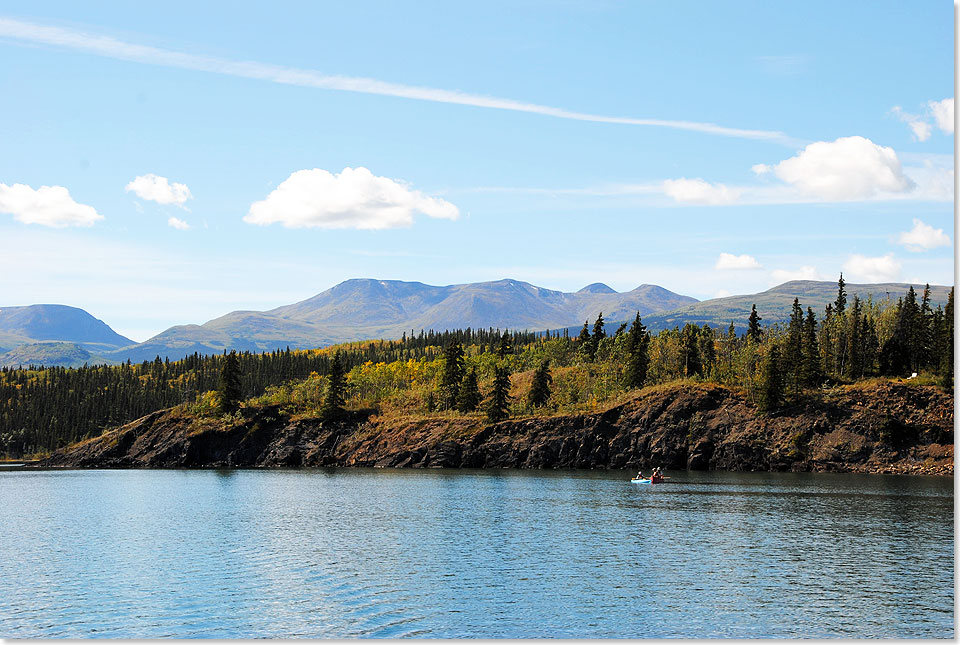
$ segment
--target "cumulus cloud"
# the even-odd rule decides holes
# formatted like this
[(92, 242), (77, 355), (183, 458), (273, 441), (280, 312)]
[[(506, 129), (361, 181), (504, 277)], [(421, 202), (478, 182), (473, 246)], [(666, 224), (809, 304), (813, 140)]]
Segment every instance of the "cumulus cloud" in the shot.
[(772, 271), (771, 276), (775, 284), (796, 280), (822, 280), (826, 278), (822, 277), (814, 266), (804, 265), (795, 270), (776, 269)]
[(909, 231), (901, 232), (896, 239), (897, 243), (904, 246), (909, 250), (913, 252), (920, 252), (943, 246), (951, 246), (951, 239), (944, 233), (943, 229), (935, 229), (919, 219), (913, 218), (913, 228)]
[(953, 134), (955, 126), (954, 123), (955, 116), (954, 107), (954, 98), (949, 98), (939, 101), (929, 101), (928, 106), (933, 117), (937, 125), (943, 132)]
[(67, 188), (60, 186), (42, 186), (35, 190), (26, 184), (15, 184), (11, 186), (0, 183), (0, 212), (12, 214), (16, 220), (28, 224), (37, 224), (50, 227), (91, 226), (103, 217), (91, 206), (78, 203), (72, 199)]
[(178, 218), (170, 216), (167, 221), (168, 225), (178, 230), (188, 230), (192, 227), (188, 223)]
[(681, 178), (665, 180), (662, 185), (663, 192), (678, 202), (699, 204), (716, 205), (728, 204), (736, 202), (741, 194), (739, 190), (730, 188), (723, 184), (712, 184), (700, 178), (694, 179)]
[[(881, 193), (902, 193), (912, 190), (916, 184), (903, 173), (899, 159), (892, 148), (881, 146), (862, 136), (841, 137), (833, 142), (816, 142), (808, 145), (795, 156), (777, 164), (770, 169), (779, 179), (809, 195), (820, 199), (832, 201), (845, 201), (869, 198)], [(759, 164), (753, 168), (755, 172), (765, 172), (766, 168)]]
[(321, 169), (301, 170), (293, 173), (263, 200), (253, 203), (243, 220), (248, 223), (262, 225), (279, 223), (288, 228), (365, 229), (382, 229), (412, 226), (414, 213), (418, 212), (430, 217), (455, 220), (460, 216), (456, 206), (442, 199), (427, 196), (396, 180), (373, 175), (366, 167), (351, 168), (347, 167), (337, 175)]
[(720, 270), (747, 270), (762, 269), (761, 264), (752, 256), (744, 254), (738, 256), (728, 253), (720, 253), (719, 257), (715, 265), (715, 269)]
[(930, 136), (932, 132), (932, 125), (920, 116), (908, 113), (902, 110), (901, 106), (895, 106), (890, 112), (898, 117), (901, 121), (907, 123), (911, 129), (915, 140), (921, 141), (926, 141)]
[(901, 263), (892, 253), (879, 257), (868, 257), (857, 254), (852, 254), (843, 265), (843, 272), (850, 280), (865, 282), (893, 282), (899, 278), (902, 267)]
[(127, 192), (133, 192), (142, 199), (165, 205), (173, 204), (182, 207), (186, 201), (192, 197), (189, 188), (183, 183), (171, 183), (167, 178), (150, 173), (142, 176), (138, 176), (124, 187)]

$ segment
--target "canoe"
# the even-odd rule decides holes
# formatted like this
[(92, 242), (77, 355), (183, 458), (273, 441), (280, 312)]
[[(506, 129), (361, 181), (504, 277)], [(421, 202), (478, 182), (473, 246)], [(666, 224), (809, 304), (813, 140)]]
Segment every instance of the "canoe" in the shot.
[(652, 479), (648, 479), (644, 478), (646, 479), (631, 479), (632, 484), (633, 483), (642, 484), (648, 484), (652, 483), (651, 480)]

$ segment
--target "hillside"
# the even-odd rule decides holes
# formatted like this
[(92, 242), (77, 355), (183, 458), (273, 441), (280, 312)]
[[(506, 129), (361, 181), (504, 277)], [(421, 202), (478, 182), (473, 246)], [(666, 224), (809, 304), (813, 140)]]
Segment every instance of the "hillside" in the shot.
[(42, 365), (48, 367), (79, 367), (84, 365), (107, 364), (113, 364), (111, 360), (90, 352), (85, 348), (75, 343), (48, 341), (44, 342), (20, 345), (6, 352), (0, 353), (0, 367), (16, 367), (32, 365)]
[(0, 350), (9, 350), (21, 345), (45, 341), (60, 341), (77, 344), (91, 351), (115, 349), (133, 344), (132, 340), (118, 334), (105, 323), (81, 309), (64, 305), (48, 304), (38, 304), (26, 306), (0, 308)]
[(349, 421), (332, 424), (311, 417), (290, 417), (277, 406), (250, 406), (231, 418), (194, 416), (181, 407), (153, 413), (125, 426), (60, 451), (40, 464), (44, 467), (150, 467), (154, 468), (347, 466), (486, 468), (650, 468), (791, 471), (877, 472), (944, 474), (953, 473), (953, 397), (936, 388), (881, 381), (808, 394), (799, 403), (772, 415), (760, 415), (738, 391), (715, 385), (680, 385), (646, 388), (631, 400), (596, 413), (521, 418), (488, 425), (478, 416), (431, 415), (403, 418), (381, 418), (357, 411)]
[[(763, 326), (788, 322), (794, 298), (798, 298), (804, 308), (811, 307), (818, 317), (822, 317), (826, 305), (835, 301), (837, 294), (837, 283), (800, 280), (787, 282), (757, 294), (739, 295), (696, 302), (670, 311), (659, 312), (644, 318), (644, 322), (651, 331), (683, 326), (688, 323), (700, 325), (707, 324), (715, 328), (726, 329), (732, 320), (739, 334), (745, 332), (752, 305), (756, 304)], [(864, 300), (871, 296), (875, 302), (888, 298), (894, 303), (913, 286), (919, 298), (924, 290), (924, 284), (895, 283), (857, 284), (847, 283), (848, 305), (855, 294)], [(931, 285), (931, 295), (932, 307), (945, 305), (951, 286)]]
[(620, 293), (597, 283), (575, 293), (560, 292), (513, 280), (441, 286), (391, 280), (351, 279), (303, 301), (266, 311), (236, 311), (199, 325), (174, 326), (143, 343), (105, 354), (116, 360), (148, 361), (158, 355), (177, 359), (194, 352), (204, 354), (219, 353), (226, 349), (265, 351), (286, 347), (305, 348), (373, 338), (398, 338), (404, 333), (462, 328), (558, 329), (595, 316), (602, 311), (606, 317), (631, 318), (638, 310), (643, 315), (676, 308), (697, 301), (654, 285), (642, 285), (631, 291)]

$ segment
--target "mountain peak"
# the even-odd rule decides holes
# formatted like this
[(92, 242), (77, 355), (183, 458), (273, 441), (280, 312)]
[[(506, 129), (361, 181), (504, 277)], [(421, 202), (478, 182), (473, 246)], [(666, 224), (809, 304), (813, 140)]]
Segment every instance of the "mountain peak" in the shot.
[(576, 292), (579, 293), (606, 294), (616, 294), (617, 292), (606, 284), (597, 282), (588, 285)]

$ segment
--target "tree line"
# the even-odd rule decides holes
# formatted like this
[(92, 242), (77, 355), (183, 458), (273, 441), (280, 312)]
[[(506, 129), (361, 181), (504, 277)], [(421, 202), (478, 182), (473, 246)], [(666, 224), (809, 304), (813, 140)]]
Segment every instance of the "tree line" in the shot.
[(841, 274), (836, 299), (819, 315), (795, 299), (788, 324), (763, 327), (761, 313), (753, 306), (745, 334), (737, 335), (732, 323), (725, 331), (705, 325), (688, 324), (650, 335), (638, 314), (611, 334), (606, 334), (602, 312), (575, 337), (567, 333), (472, 329), (404, 334), (399, 340), (366, 341), (317, 350), (286, 350), (254, 354), (247, 352), (208, 356), (192, 355), (180, 361), (155, 360), (109, 367), (0, 369), (0, 453), (17, 455), (53, 449), (163, 408), (183, 404), (203, 413), (232, 414), (243, 402), (280, 405), (290, 412), (336, 419), (346, 408), (371, 408), (394, 414), (482, 415), (491, 422), (518, 415), (574, 412), (596, 408), (641, 387), (683, 379), (720, 383), (740, 388), (761, 410), (773, 410), (803, 396), (805, 390), (879, 376), (909, 377), (913, 373), (953, 390), (953, 291), (944, 307), (931, 308), (929, 286), (919, 296), (912, 287), (896, 303), (848, 298)]

